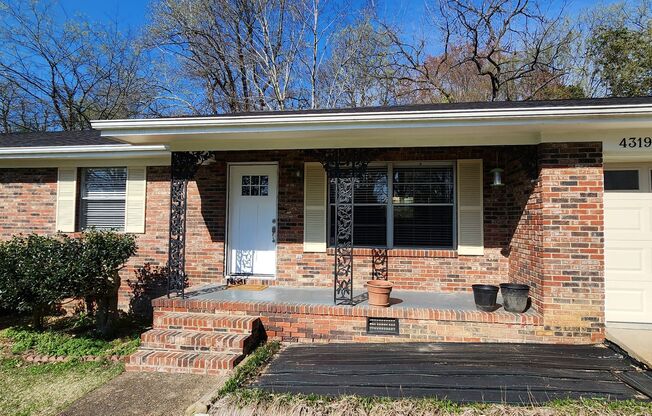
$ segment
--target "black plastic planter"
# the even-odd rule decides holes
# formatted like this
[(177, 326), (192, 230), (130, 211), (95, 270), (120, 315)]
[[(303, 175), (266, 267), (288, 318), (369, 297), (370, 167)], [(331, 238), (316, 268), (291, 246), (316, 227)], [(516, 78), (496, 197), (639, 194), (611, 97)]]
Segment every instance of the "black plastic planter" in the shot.
[(497, 286), (491, 285), (476, 284), (472, 285), (476, 307), (480, 310), (485, 311), (494, 311), (496, 308), (496, 301), (499, 288)]
[(518, 313), (522, 313), (528, 308), (529, 290), (530, 286), (522, 284), (502, 283), (504, 284), (500, 284), (501, 292), (503, 300), (503, 306), (506, 311)]

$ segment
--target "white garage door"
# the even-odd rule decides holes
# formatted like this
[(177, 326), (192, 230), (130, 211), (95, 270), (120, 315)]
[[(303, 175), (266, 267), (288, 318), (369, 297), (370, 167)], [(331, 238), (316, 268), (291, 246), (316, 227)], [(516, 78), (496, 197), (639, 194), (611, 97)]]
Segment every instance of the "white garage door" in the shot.
[(606, 320), (611, 322), (652, 323), (652, 192), (651, 183), (652, 165), (636, 165), (605, 166), (605, 256)]

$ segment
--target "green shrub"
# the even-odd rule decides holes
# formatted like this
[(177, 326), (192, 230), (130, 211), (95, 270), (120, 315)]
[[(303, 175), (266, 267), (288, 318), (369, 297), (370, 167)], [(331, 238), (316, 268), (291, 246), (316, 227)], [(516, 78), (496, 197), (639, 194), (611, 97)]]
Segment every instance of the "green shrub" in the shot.
[(43, 326), (43, 318), (49, 313), (65, 298), (79, 298), (89, 300), (97, 305), (97, 311), (94, 317), (97, 329), (104, 335), (108, 335), (112, 330), (118, 316), (118, 292), (120, 285), (119, 271), (136, 250), (135, 236), (108, 231), (87, 231), (78, 238), (70, 238), (64, 235), (50, 236), (31, 235), (14, 237), (8, 241), (0, 243), (0, 307), (10, 308), (19, 312), (32, 314), (34, 327), (40, 330)]
[(65, 236), (50, 237), (34, 235), (28, 236), (15, 236), (10, 240), (0, 243), (0, 306), (20, 312), (32, 314), (34, 326), (39, 329), (43, 327), (43, 318), (55, 308), (62, 299), (74, 295), (75, 289), (74, 285), (79, 273), (77, 261), (81, 251), (81, 243)]
[(118, 293), (121, 281), (119, 271), (136, 251), (135, 237), (130, 234), (125, 234), (108, 231), (99, 231), (91, 230), (82, 234), (80, 241), (82, 247), (81, 254), (77, 261), (80, 271), (76, 285), (76, 297), (93, 300), (97, 306), (95, 319), (97, 329), (106, 336), (112, 332), (118, 317)]

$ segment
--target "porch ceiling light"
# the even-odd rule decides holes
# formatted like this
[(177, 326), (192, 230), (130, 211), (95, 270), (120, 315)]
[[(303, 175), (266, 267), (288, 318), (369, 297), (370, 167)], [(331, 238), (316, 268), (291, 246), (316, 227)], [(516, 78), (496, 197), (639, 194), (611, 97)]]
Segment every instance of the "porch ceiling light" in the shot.
[(504, 186), (504, 184), (502, 180), (502, 174), (504, 170), (500, 168), (495, 168), (490, 171), (490, 172), (493, 176), (493, 180), (491, 184), (491, 186), (496, 187)]

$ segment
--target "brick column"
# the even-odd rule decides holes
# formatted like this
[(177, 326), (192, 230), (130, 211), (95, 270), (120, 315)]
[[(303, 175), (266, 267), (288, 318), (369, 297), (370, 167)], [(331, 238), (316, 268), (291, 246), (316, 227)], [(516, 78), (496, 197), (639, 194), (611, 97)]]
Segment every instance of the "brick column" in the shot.
[(542, 237), (540, 250), (541, 306), (546, 334), (557, 337), (568, 337), (569, 342), (585, 343), (602, 341), (604, 337), (604, 234), (602, 146), (600, 142), (586, 143), (543, 144), (539, 146), (539, 181)]

